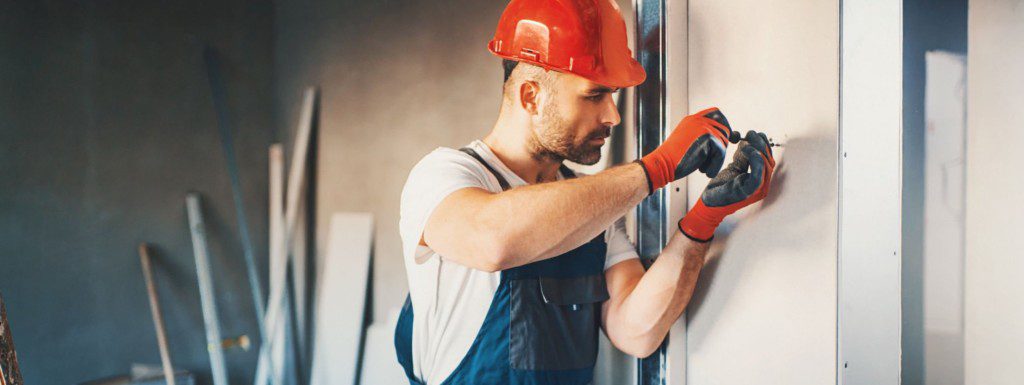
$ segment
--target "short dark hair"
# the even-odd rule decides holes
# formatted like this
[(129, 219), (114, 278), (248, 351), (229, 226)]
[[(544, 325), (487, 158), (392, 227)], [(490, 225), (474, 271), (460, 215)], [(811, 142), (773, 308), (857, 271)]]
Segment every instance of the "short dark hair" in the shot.
[(508, 59), (503, 59), (502, 64), (504, 71), (504, 78), (503, 83), (508, 81), (513, 71), (516, 67), (518, 65), (519, 61), (512, 60)]

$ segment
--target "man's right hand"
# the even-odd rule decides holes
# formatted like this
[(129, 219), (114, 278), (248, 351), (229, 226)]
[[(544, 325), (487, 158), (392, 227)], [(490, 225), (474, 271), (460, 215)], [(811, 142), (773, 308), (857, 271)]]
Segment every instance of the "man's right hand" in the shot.
[(715, 230), (725, 217), (744, 207), (761, 200), (768, 194), (775, 166), (775, 162), (769, 142), (765, 134), (753, 131), (749, 131), (735, 152), (732, 163), (710, 182), (698, 201), (679, 223), (679, 229), (684, 235), (698, 242), (708, 242), (713, 238)]
[(671, 182), (687, 175), (698, 169), (713, 179), (723, 165), (729, 137), (732, 132), (729, 124), (724, 115), (717, 108), (712, 107), (686, 117), (681, 121), (661, 146), (639, 160), (646, 174), (650, 194)]

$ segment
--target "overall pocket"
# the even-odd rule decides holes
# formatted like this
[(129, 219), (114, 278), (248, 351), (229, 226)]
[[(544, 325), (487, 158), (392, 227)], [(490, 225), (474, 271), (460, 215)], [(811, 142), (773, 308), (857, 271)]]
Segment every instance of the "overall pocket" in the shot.
[(597, 356), (601, 305), (609, 296), (603, 274), (571, 278), (531, 278), (510, 280), (510, 364), (514, 370), (566, 370), (593, 367)]

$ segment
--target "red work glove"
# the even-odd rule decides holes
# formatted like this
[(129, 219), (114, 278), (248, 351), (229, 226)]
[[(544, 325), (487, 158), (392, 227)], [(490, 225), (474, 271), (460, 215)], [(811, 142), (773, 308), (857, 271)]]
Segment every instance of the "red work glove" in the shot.
[(723, 114), (716, 108), (709, 108), (695, 114), (685, 117), (663, 143), (653, 151), (637, 161), (643, 166), (648, 180), (649, 194), (675, 180), (683, 177), (698, 169), (710, 177), (715, 177), (723, 165), (729, 137), (732, 132), (728, 122)]
[(775, 163), (767, 137), (763, 134), (749, 130), (746, 136), (737, 149), (731, 164), (710, 181), (700, 199), (679, 223), (679, 229), (684, 235), (698, 242), (708, 242), (713, 238), (715, 230), (725, 217), (744, 207), (761, 200), (768, 194)]

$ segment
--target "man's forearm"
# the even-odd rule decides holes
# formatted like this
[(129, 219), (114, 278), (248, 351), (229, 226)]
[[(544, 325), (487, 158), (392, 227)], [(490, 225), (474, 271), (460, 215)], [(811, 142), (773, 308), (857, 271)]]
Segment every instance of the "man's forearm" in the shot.
[(502, 238), (508, 246), (505, 268), (517, 266), (559, 255), (574, 248), (598, 235), (617, 219), (647, 196), (647, 181), (642, 167), (634, 162), (609, 169), (594, 175), (554, 182), (525, 186), (494, 195), (485, 215), (495, 222), (493, 228), (502, 232)]
[(622, 319), (615, 323), (624, 325), (619, 331), (628, 335), (617, 336), (621, 340), (627, 340), (639, 347), (633, 350), (641, 351), (641, 356), (648, 354), (659, 346), (674, 322), (681, 316), (692, 296), (700, 272), (703, 266), (710, 243), (702, 243), (693, 241), (676, 231), (653, 265), (642, 276), (616, 311), (616, 315)]

